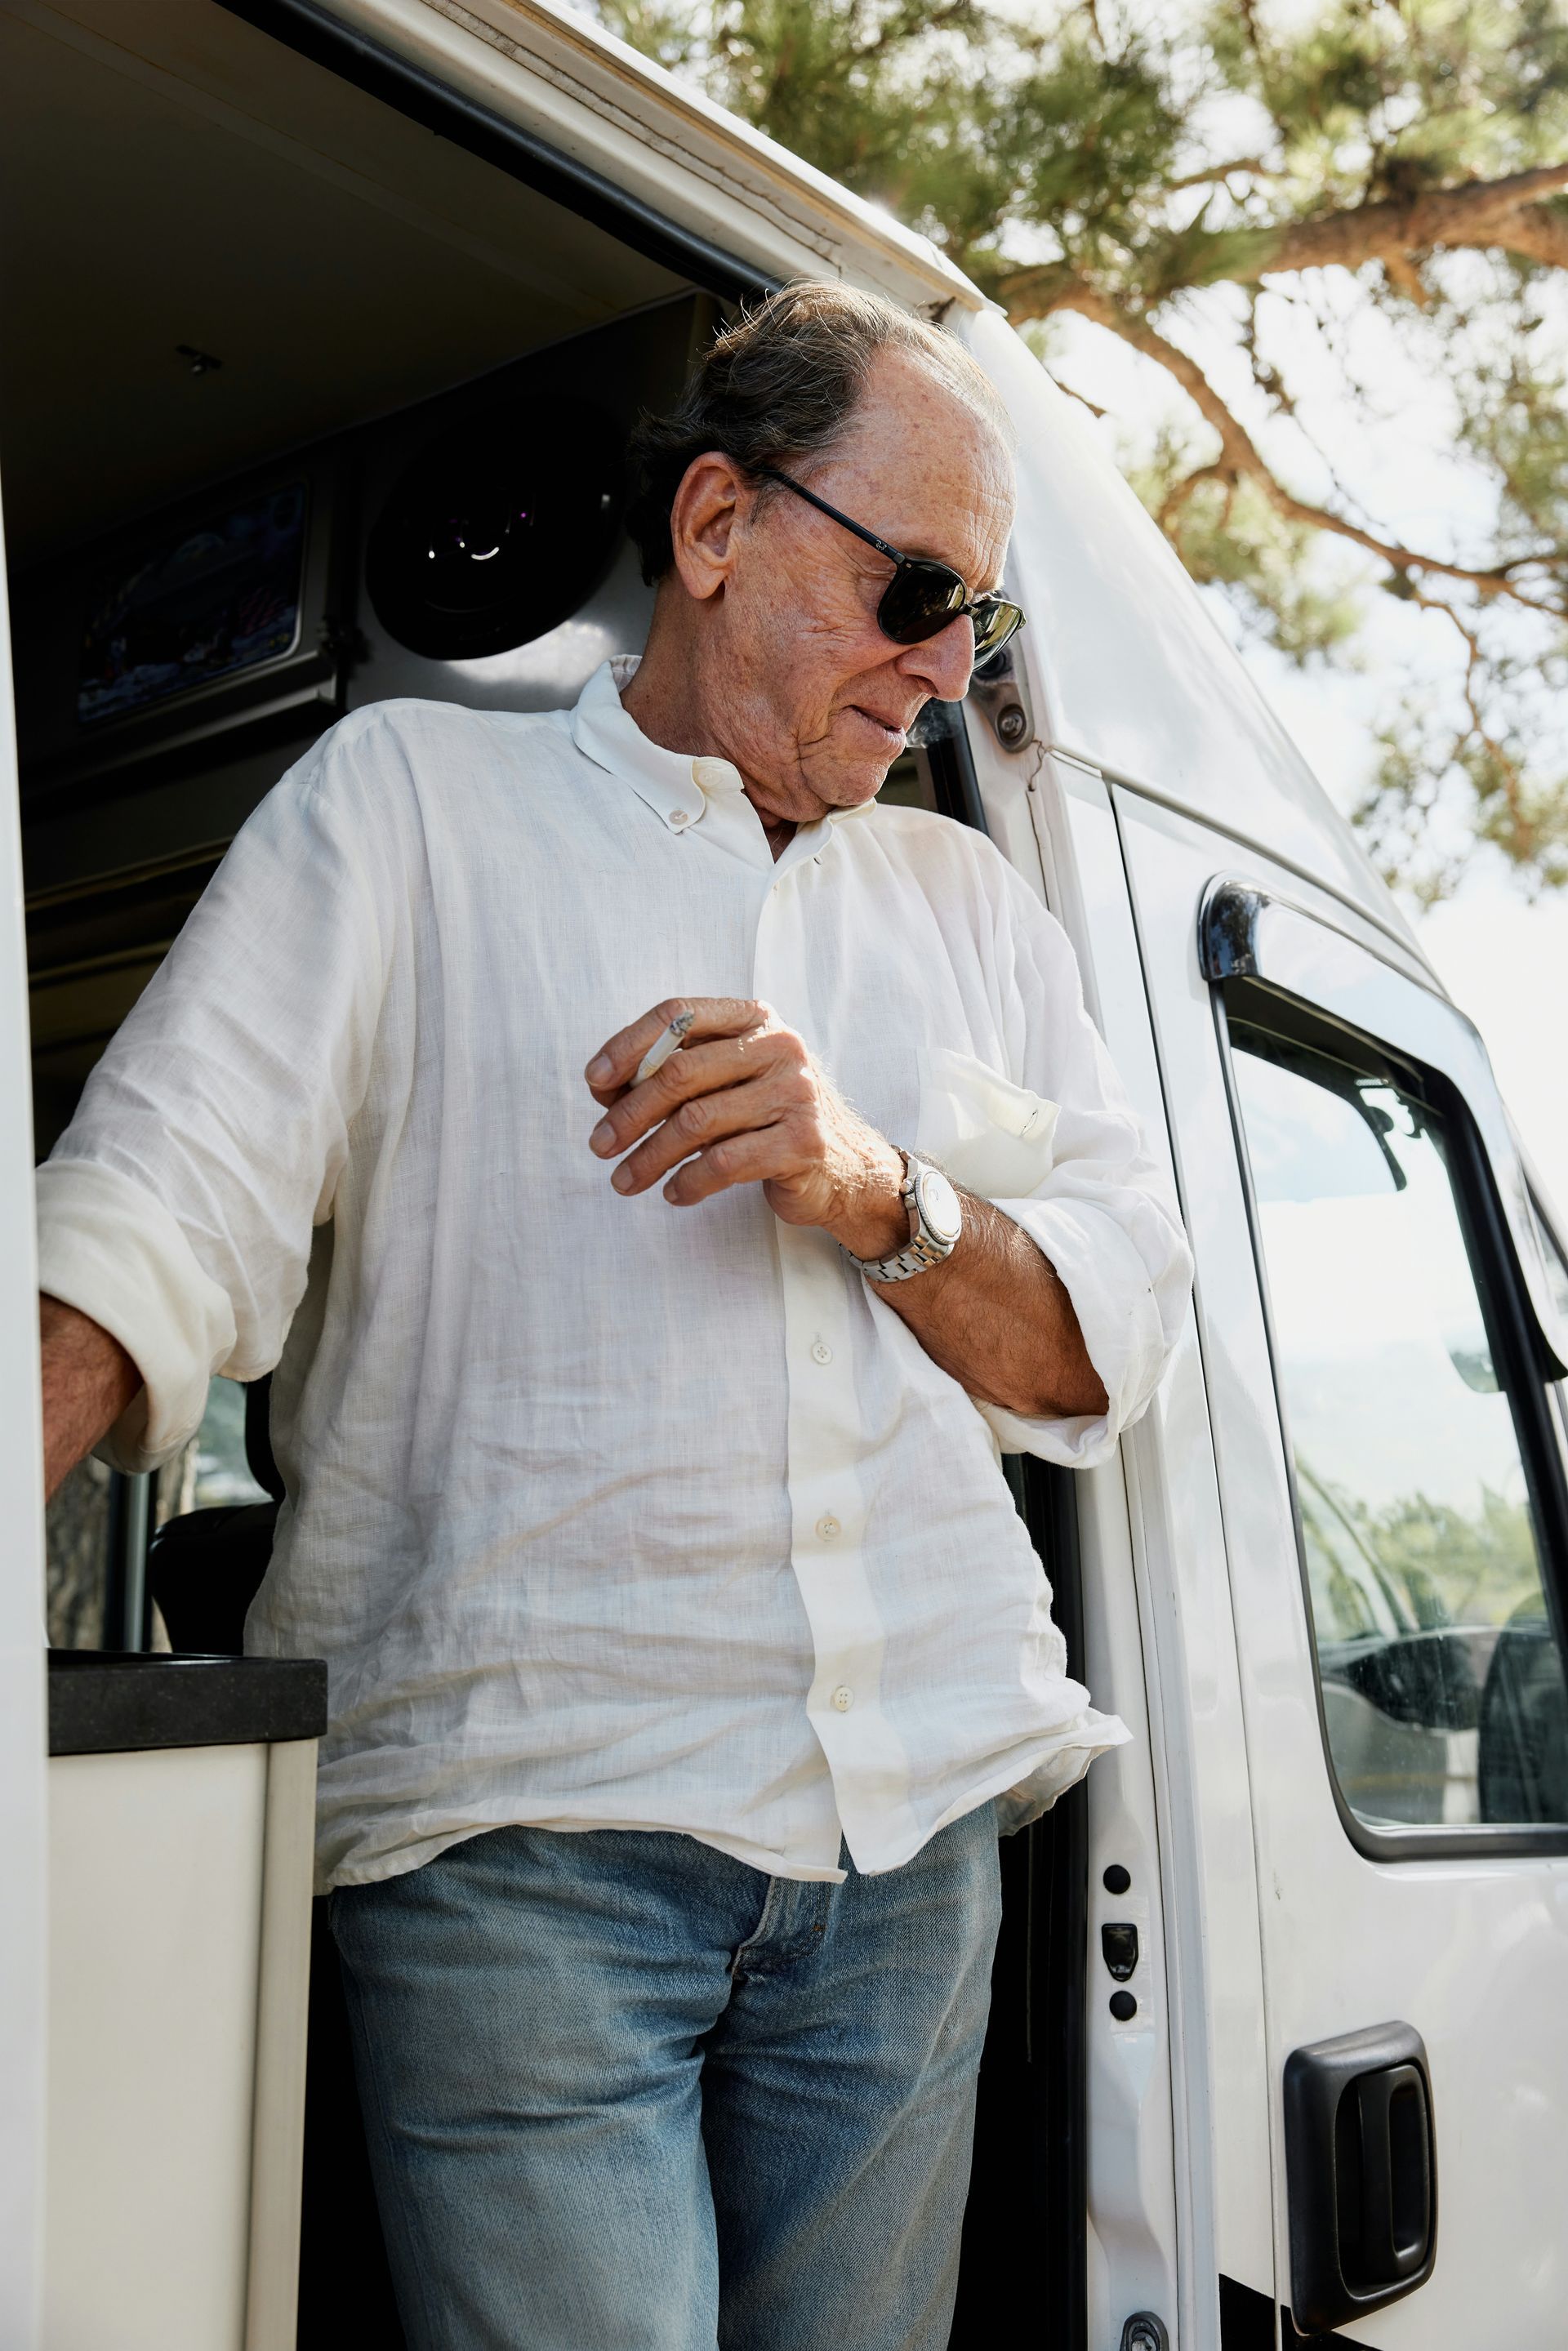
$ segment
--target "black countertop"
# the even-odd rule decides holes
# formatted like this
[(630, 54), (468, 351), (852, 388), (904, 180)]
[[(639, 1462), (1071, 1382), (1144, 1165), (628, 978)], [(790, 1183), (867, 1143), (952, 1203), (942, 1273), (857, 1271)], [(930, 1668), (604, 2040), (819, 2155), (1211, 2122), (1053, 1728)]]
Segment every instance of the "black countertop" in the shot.
[(52, 1649), (47, 1652), (49, 1754), (60, 1755), (318, 1739), (326, 1729), (327, 1669), (324, 1661)]

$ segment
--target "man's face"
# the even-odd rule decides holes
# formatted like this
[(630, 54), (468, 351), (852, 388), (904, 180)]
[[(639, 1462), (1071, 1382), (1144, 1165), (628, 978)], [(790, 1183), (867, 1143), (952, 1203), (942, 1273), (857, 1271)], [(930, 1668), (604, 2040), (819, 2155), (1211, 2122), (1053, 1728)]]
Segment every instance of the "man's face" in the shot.
[[(973, 663), (973, 624), (964, 617), (920, 644), (902, 647), (882, 633), (875, 613), (894, 566), (841, 526), (782, 488), (744, 503), (730, 536), (718, 622), (727, 689), (726, 750), (774, 815), (801, 822), (874, 798), (924, 704), (965, 694)], [(957, 570), (971, 596), (999, 587), (1015, 499), (1011, 457), (993, 428), (904, 353), (880, 357), (850, 431), (833, 455), (793, 467), (794, 477), (905, 554), (932, 558)]]

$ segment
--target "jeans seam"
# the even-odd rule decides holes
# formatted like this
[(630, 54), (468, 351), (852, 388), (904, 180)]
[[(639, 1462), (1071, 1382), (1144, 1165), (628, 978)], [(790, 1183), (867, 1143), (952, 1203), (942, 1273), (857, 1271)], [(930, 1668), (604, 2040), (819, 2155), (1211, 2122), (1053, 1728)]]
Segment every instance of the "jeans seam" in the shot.
[(743, 1963), (747, 1955), (757, 1950), (771, 1929), (783, 1880), (775, 1876), (770, 1876), (768, 1882), (768, 1892), (758, 1921), (752, 1932), (736, 1949), (732, 1955), (729, 1969), (730, 1977), (737, 1980), (744, 1974)]

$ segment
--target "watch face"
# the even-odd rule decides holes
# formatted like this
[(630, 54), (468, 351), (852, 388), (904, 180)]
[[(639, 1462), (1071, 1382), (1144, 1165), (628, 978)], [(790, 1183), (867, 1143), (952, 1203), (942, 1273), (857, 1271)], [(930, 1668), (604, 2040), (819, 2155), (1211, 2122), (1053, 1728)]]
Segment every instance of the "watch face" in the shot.
[(925, 1227), (940, 1243), (955, 1243), (962, 1231), (962, 1208), (957, 1196), (948, 1178), (938, 1169), (927, 1166), (920, 1170), (915, 1187), (917, 1207)]

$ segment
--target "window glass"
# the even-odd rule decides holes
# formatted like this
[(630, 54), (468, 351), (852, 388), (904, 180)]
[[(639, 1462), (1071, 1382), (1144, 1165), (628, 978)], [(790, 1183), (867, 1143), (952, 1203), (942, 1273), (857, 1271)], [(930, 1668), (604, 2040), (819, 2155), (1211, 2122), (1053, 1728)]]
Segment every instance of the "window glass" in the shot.
[(937, 804), (928, 760), (916, 748), (907, 747), (891, 766), (876, 799), (883, 804), (918, 808), (936, 812)]
[(1369, 1826), (1568, 1822), (1568, 1710), (1513, 1410), (1500, 1383), (1480, 1290), (1464, 1237), (1440, 1119), (1387, 1072), (1370, 1074), (1237, 1023), (1231, 1028), (1242, 1116), (1259, 1208), (1283, 1404), (1291, 1444), (1331, 1760), (1347, 1802)]
[(230, 1379), (214, 1377), (210, 1382), (205, 1413), (197, 1437), (193, 1508), (265, 1502), (269, 1497), (250, 1473), (246, 1448), (246, 1387)]
[(245, 1438), (246, 1388), (232, 1380), (214, 1376), (210, 1382), (202, 1426), (179, 1456), (161, 1471), (155, 1515), (158, 1523), (196, 1510), (264, 1502), (269, 1498), (249, 1472)]

